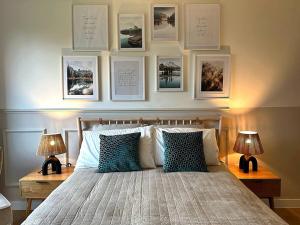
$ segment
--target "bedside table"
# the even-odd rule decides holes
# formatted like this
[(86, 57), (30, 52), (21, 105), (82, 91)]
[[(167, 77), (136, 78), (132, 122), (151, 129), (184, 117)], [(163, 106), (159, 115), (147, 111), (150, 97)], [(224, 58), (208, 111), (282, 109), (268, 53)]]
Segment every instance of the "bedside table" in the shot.
[(60, 174), (51, 174), (43, 176), (40, 172), (39, 174), (40, 169), (34, 171), (28, 174), (19, 180), (19, 187), (21, 195), (21, 197), (26, 198), (27, 202), (26, 214), (28, 215), (31, 209), (32, 201), (34, 199), (44, 199), (65, 180), (73, 173), (74, 169), (74, 167), (63, 167), (62, 169), (62, 173)]
[(258, 167), (258, 171), (251, 171), (250, 169), (249, 173), (245, 173), (241, 170), (240, 170), (238, 165), (236, 164), (231, 164), (233, 165), (228, 165), (228, 167), (231, 173), (235, 176), (246, 186), (259, 197), (262, 198), (268, 198), (269, 202), (270, 209), (274, 209), (274, 197), (279, 197), (281, 192), (281, 178), (276, 175), (269, 170), (268, 168), (264, 167)]

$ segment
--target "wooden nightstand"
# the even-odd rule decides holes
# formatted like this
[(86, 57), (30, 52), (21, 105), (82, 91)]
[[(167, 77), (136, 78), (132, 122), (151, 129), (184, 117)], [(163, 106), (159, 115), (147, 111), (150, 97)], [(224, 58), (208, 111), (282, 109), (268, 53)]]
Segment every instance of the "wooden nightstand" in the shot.
[(40, 169), (32, 172), (25, 176), (19, 180), (19, 188), (21, 193), (21, 197), (26, 198), (27, 202), (27, 208), (26, 210), (27, 216), (31, 209), (32, 200), (35, 199), (44, 199), (56, 188), (73, 173), (74, 169), (74, 167), (62, 167), (62, 173), (60, 174), (51, 174), (43, 176), (40, 172), (39, 174)]
[(229, 169), (231, 173), (237, 177), (242, 182), (253, 192), (259, 197), (262, 198), (268, 198), (269, 200), (269, 204), (271, 209), (274, 209), (274, 197), (279, 197), (281, 192), (281, 178), (276, 175), (269, 170), (268, 168), (259, 166), (258, 171), (249, 171), (249, 173), (245, 173), (241, 170), (240, 170), (238, 165), (234, 164), (228, 166)]

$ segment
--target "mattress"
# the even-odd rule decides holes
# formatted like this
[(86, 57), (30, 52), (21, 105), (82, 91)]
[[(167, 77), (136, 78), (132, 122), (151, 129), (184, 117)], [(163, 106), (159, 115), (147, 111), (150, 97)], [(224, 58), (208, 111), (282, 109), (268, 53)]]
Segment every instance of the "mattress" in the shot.
[(164, 173), (161, 168), (134, 172), (110, 173), (99, 173), (94, 169), (81, 169), (77, 170), (55, 190), (48, 197), (42, 204), (33, 211), (23, 224), (28, 225), (38, 224), (57, 225), (68, 225), (72, 224), (93, 225), (181, 225), (250, 225), (287, 224), (238, 180), (226, 170), (224, 166), (209, 167), (209, 173), (193, 172), (186, 172)]

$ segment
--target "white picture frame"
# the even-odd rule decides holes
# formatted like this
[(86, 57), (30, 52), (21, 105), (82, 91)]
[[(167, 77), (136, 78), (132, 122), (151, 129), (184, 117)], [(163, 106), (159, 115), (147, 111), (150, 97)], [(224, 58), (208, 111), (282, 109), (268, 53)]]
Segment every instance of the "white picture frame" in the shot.
[(111, 85), (111, 101), (145, 101), (145, 57), (143, 56), (136, 57), (118, 56), (111, 56), (111, 60), (110, 64), (111, 72), (110, 81)]
[(118, 17), (118, 46), (120, 51), (145, 51), (145, 29), (144, 14), (119, 14)]
[(98, 56), (63, 56), (62, 59), (63, 91), (63, 99), (75, 99), (86, 100), (99, 101), (99, 94), (98, 71)]
[(231, 70), (230, 72), (231, 54), (221, 54), (219, 55), (195, 55), (193, 60), (195, 64), (194, 67), (194, 99), (220, 98), (229, 98), (230, 94)]
[(156, 59), (156, 81), (157, 91), (162, 92), (179, 92), (184, 90), (184, 84), (183, 63), (183, 56), (157, 56)]
[(185, 34), (184, 47), (185, 49), (202, 50), (220, 50), (220, 4), (185, 4), (185, 13), (184, 11), (185, 19)]
[(154, 41), (178, 41), (178, 6), (175, 4), (153, 4), (151, 7), (151, 39)]
[(73, 51), (97, 51), (108, 50), (109, 46), (108, 32), (108, 5), (88, 4), (77, 4), (73, 5), (72, 12), (72, 24), (73, 32), (72, 30), (73, 38)]

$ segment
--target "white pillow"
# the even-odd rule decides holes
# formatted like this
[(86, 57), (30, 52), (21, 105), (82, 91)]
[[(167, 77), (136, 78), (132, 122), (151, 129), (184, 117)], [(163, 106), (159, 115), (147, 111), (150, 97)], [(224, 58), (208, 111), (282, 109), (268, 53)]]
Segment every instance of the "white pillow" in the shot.
[(162, 131), (165, 131), (171, 133), (185, 133), (190, 132), (203, 131), (203, 143), (205, 159), (207, 165), (220, 165), (219, 158), (219, 150), (215, 134), (215, 129), (209, 129), (187, 128), (180, 128), (176, 127), (174, 128), (155, 128), (155, 161), (156, 165), (161, 166), (164, 164), (164, 144), (163, 140)]
[(93, 131), (83, 131), (83, 141), (81, 147), (79, 156), (77, 160), (75, 169), (82, 168), (97, 168), (99, 163), (100, 145), (100, 137), (99, 139), (100, 134), (105, 135), (115, 135), (126, 134), (130, 133), (141, 132), (140, 142), (139, 147), (139, 158), (140, 164), (142, 168), (155, 168), (154, 154), (153, 149), (152, 136), (153, 130), (153, 126), (147, 126), (143, 127), (134, 128), (126, 129), (111, 130)]

